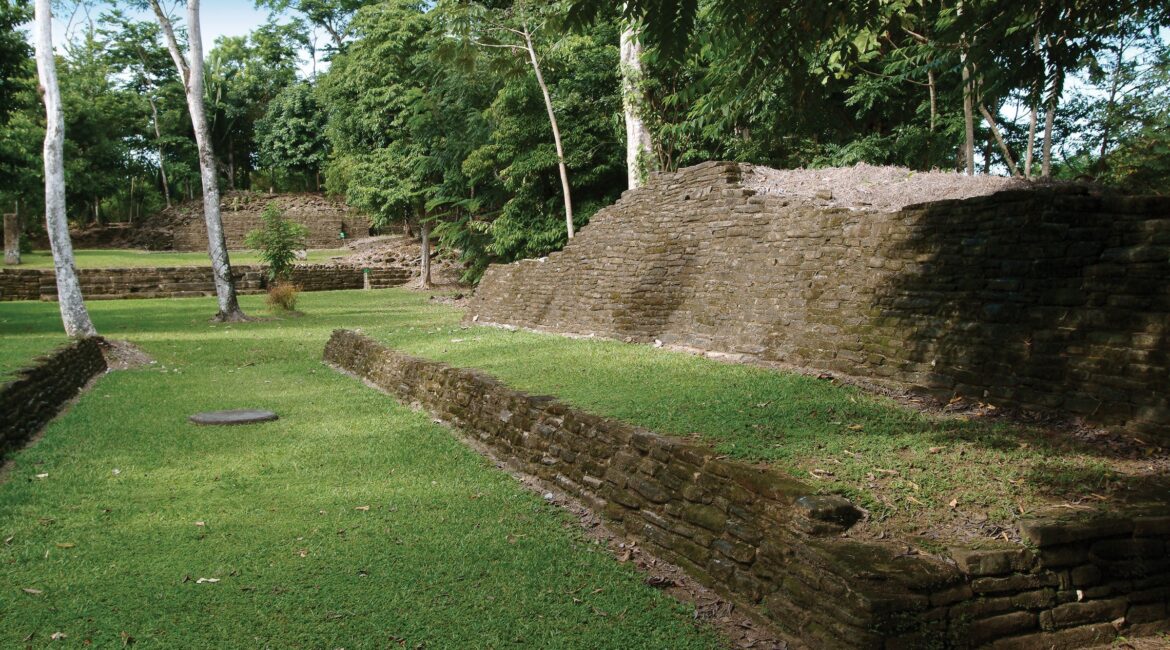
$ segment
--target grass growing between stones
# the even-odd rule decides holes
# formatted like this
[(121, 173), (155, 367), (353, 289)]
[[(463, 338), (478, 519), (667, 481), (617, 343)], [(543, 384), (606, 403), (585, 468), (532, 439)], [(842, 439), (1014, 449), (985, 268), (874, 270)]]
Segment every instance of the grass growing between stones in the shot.
[[(59, 633), (62, 647), (121, 647), (132, 638), (136, 647), (198, 648), (575, 647), (700, 648), (718, 645), (712, 631), (696, 627), (679, 605), (641, 583), (641, 577), (584, 541), (562, 514), (456, 441), (448, 430), (319, 363), (323, 345), (333, 327), (360, 327), (382, 334), (424, 324), (453, 324), (456, 314), (405, 292), (341, 292), (306, 295), (303, 318), (216, 326), (206, 322), (215, 309), (210, 299), (113, 301), (90, 304), (95, 321), (104, 336), (131, 339), (158, 360), (153, 366), (106, 375), (33, 446), (14, 455), (0, 498), (0, 647), (45, 646)], [(24, 337), (59, 340), (56, 304), (8, 303), (0, 305), (0, 333), (5, 343)], [(279, 412), (279, 422), (235, 428), (196, 428), (185, 417), (198, 410), (263, 407)], [(245, 297), (245, 309), (261, 315), (260, 297)]]
[[(121, 249), (87, 249), (75, 251), (75, 260), (77, 268), (127, 268), (162, 267), (211, 266), (206, 252), (192, 252), (152, 251)], [(54, 266), (50, 251), (36, 251), (30, 254), (22, 254), (22, 264), (15, 268), (50, 269)], [(346, 250), (309, 250), (307, 260), (297, 263), (328, 263), (332, 257), (348, 254)], [(235, 264), (260, 264), (261, 260), (256, 252), (248, 250), (231, 251), (231, 262)]]

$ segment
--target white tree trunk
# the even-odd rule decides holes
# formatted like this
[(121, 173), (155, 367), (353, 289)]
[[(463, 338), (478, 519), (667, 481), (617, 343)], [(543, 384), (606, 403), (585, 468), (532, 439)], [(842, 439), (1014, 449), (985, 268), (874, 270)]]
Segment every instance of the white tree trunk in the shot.
[(430, 225), (428, 220), (424, 217), (420, 218), (421, 240), (421, 259), (420, 284), (423, 288), (427, 288), (431, 287), (431, 261), (430, 238)]
[(651, 136), (641, 116), (643, 105), (640, 84), (643, 74), (641, 59), (642, 47), (632, 27), (628, 27), (621, 33), (620, 52), (620, 67), (622, 82), (622, 95), (626, 133), (626, 156), (629, 188), (633, 189), (640, 186), (650, 163), (653, 153)]
[(150, 97), (149, 102), (151, 107), (153, 119), (154, 129), (156, 136), (157, 148), (159, 159), (159, 169), (164, 192), (165, 202), (167, 208), (171, 208), (171, 201), (169, 183), (165, 169), (163, 144), (156, 101), (154, 97)]
[(560, 133), (548, 88), (544, 80), (530, 33), (526, 28), (523, 34), (526, 42), (526, 46), (537, 80), (542, 92), (553, 134), (557, 153), (565, 207), (565, 214), (568, 238), (572, 239), (575, 233), (574, 229), (570, 188), (566, 163)]
[(185, 83), (186, 96), (198, 150), (202, 185), (205, 222), (208, 238), (208, 250), (213, 272), (219, 311), (214, 319), (220, 321), (238, 321), (246, 318), (238, 303), (220, 213), (220, 200), (216, 164), (204, 108), (204, 67), (199, 14), (199, 0), (188, 0), (187, 7), (189, 50), (189, 61), (183, 57), (169, 19), (156, 0), (148, 0), (160, 24), (170, 53)]
[(1046, 108), (1045, 125), (1045, 130), (1042, 148), (1042, 168), (1041, 177), (1045, 179), (1051, 178), (1051, 160), (1054, 122), (1056, 107), (1056, 102), (1053, 98), (1048, 104)]
[(98, 335), (83, 300), (75, 267), (65, 208), (65, 185), (63, 159), (64, 121), (52, 42), (52, 27), (51, 0), (35, 0), (36, 61), (46, 112), (46, 132), (44, 144), (45, 200), (46, 225), (54, 261), (59, 307), (66, 335), (73, 338), (84, 338)]

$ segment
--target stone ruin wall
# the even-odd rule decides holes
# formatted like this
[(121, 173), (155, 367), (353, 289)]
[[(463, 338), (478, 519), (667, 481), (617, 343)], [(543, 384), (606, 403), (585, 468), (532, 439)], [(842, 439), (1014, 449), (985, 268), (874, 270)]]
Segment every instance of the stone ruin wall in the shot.
[(1108, 643), (1120, 633), (1130, 637), (1170, 631), (1170, 520), (1164, 505), (1107, 514), (1049, 513), (1020, 521), (1026, 545), (989, 543), (981, 548), (951, 548), (944, 558), (909, 552), (905, 543), (846, 538), (847, 530), (861, 514), (841, 497), (816, 496), (817, 489), (778, 471), (726, 459), (708, 447), (587, 413), (546, 396), (532, 396), (512, 389), (485, 373), (412, 357), (385, 347), (353, 331), (337, 330), (325, 348), (324, 361), (453, 424), (515, 470), (541, 478), (582, 501), (617, 530), (814, 648), (997, 648), (1001, 649), (1072, 648)]
[[(83, 296), (89, 300), (144, 298), (184, 298), (216, 295), (211, 267), (157, 267), (102, 269), (79, 269), (77, 273)], [(354, 265), (312, 264), (299, 264), (294, 267), (291, 280), (303, 291), (329, 291), (365, 288), (364, 269)], [(26, 300), (57, 300), (56, 273), (48, 269), (22, 269), (0, 268), (0, 302)], [(236, 291), (240, 294), (262, 293), (267, 287), (265, 267), (260, 265), (232, 265)], [(377, 289), (405, 285), (413, 276), (412, 270), (396, 267), (382, 266), (368, 268), (370, 289)]]
[(72, 342), (51, 353), (35, 359), (32, 365), (15, 373), (13, 377), (0, 382), (0, 459), (21, 447), (65, 407), (92, 378), (108, 369), (102, 350), (103, 340), (96, 338), (88, 338)]
[[(225, 194), (221, 202), (221, 213), (228, 249), (235, 250), (247, 248), (244, 240), (248, 232), (262, 227), (261, 213), (271, 201), (282, 210), (284, 218), (306, 226), (309, 230), (308, 247), (314, 249), (327, 249), (338, 248), (347, 241), (339, 238), (343, 225), (349, 240), (370, 235), (371, 223), (366, 216), (340, 202), (311, 194), (290, 194), (268, 195), (259, 193), (233, 192)], [(200, 202), (192, 214), (183, 214), (170, 229), (171, 244), (167, 246), (167, 231), (155, 232), (160, 243), (149, 248), (171, 248), (178, 251), (207, 251), (206, 227), (202, 218)]]
[(1124, 426), (1133, 432), (1170, 440), (1170, 198), (1097, 196), (1082, 188), (1054, 186), (914, 205), (894, 211), (851, 209), (776, 191), (767, 170), (731, 163), (707, 163), (671, 174), (661, 174), (599, 213), (561, 253), (489, 268), (468, 311), (468, 321), (667, 344), (826, 371), (945, 398), (960, 395), (992, 403), (1077, 415), (1095, 423)]

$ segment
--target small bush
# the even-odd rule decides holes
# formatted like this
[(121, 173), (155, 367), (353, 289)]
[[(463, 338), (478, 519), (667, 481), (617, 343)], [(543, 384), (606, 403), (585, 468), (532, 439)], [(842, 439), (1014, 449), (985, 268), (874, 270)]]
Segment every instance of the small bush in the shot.
[(288, 313), (296, 311), (297, 300), (301, 289), (298, 285), (285, 281), (271, 284), (268, 289), (267, 302), (270, 308), (275, 311)]
[(268, 265), (267, 278), (274, 283), (282, 281), (286, 282), (290, 279), (297, 251), (306, 248), (307, 227), (284, 219), (279, 209), (273, 204), (269, 202), (262, 215), (264, 224), (263, 228), (249, 232), (245, 240), (247, 245), (257, 251), (264, 262)]

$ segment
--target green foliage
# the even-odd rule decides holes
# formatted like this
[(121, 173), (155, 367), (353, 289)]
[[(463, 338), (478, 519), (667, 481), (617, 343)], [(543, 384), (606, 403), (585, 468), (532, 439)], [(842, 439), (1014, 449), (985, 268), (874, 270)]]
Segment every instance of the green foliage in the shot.
[(303, 82), (287, 86), (271, 102), (264, 117), (254, 127), (261, 167), (310, 175), (319, 174), (328, 159), (328, 142), (325, 134), (327, 122), (325, 113), (317, 101), (316, 93), (310, 84)]
[(268, 279), (274, 282), (286, 281), (290, 279), (296, 257), (295, 252), (305, 248), (308, 231), (304, 225), (292, 222), (283, 218), (281, 211), (271, 202), (262, 213), (263, 227), (248, 233), (245, 240), (247, 245), (257, 251), (267, 267), (266, 272)]

